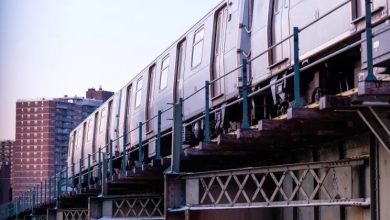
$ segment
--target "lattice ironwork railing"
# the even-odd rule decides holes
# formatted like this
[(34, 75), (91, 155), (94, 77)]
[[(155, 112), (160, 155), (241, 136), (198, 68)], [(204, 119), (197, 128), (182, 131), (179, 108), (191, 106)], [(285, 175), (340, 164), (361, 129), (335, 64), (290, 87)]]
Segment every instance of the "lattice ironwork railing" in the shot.
[(86, 209), (66, 209), (68, 210), (63, 210), (63, 219), (66, 220), (87, 220), (88, 218), (88, 210)]
[(141, 197), (139, 198), (133, 198), (119, 199), (113, 200), (113, 218), (124, 217), (160, 217), (164, 216), (163, 205), (163, 197)]
[(364, 166), (364, 159), (349, 159), (332, 162), (324, 162), (278, 166), (259, 168), (253, 168), (191, 174), (184, 176), (186, 180), (186, 203), (193, 209), (220, 208), (229, 207), (286, 207), (309, 206), (334, 205), (357, 206), (366, 206), (370, 204), (369, 198), (359, 198), (360, 193), (355, 185), (362, 184), (359, 175), (365, 175), (358, 171), (360, 167)]

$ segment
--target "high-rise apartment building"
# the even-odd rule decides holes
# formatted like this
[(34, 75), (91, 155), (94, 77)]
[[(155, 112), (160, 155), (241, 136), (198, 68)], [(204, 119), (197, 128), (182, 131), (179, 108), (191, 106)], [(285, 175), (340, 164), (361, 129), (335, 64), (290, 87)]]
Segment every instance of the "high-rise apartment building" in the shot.
[(2, 204), (10, 201), (11, 197), (10, 173), (10, 164), (11, 150), (14, 143), (14, 141), (8, 140), (4, 140), (0, 141), (0, 204)]
[(13, 199), (17, 196), (48, 178), (64, 168), (66, 164), (69, 132), (75, 127), (98, 107), (104, 102), (96, 99), (72, 98), (65, 97), (63, 98), (32, 100), (21, 100), (16, 103), (16, 136), (15, 145), (12, 150), (11, 171), (11, 181), (13, 193)]

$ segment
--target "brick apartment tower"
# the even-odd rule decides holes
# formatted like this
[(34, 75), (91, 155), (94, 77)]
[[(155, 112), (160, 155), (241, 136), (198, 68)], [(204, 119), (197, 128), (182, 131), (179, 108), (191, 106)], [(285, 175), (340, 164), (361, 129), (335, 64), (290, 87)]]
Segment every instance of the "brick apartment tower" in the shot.
[(86, 93), (86, 97), (87, 99), (91, 99), (102, 100), (104, 102), (110, 98), (113, 94), (112, 92), (102, 90), (102, 89), (100, 86), (98, 91), (93, 88), (88, 89)]
[(8, 140), (2, 140), (4, 141), (0, 141), (0, 204), (2, 204), (10, 201), (11, 199), (11, 189), (10, 178), (10, 174), (11, 160), (10, 162), (11, 152), (12, 146), (14, 145), (14, 141)]
[(11, 173), (12, 197), (15, 198), (38, 184), (63, 169), (66, 164), (69, 133), (73, 129), (99, 106), (104, 102), (102, 100), (78, 98), (68, 98), (66, 97), (47, 100), (18, 101), (16, 104), (16, 136), (15, 145), (12, 152), (11, 167)]

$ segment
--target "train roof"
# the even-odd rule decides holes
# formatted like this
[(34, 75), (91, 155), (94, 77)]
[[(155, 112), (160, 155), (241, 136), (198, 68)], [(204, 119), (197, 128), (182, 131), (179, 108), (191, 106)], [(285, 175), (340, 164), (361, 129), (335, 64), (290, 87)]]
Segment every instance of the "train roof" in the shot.
[(71, 133), (78, 129), (79, 126), (88, 120), (93, 115), (102, 108), (105, 104), (114, 99), (118, 92), (125, 88), (129, 85), (136, 79), (139, 77), (148, 69), (161, 57), (168, 51), (178, 43), (186, 36), (195, 28), (199, 25), (211, 15), (227, 1), (223, 0), (214, 7), (205, 15), (197, 22), (193, 25), (184, 33), (171, 44), (145, 67), (137, 74), (127, 83), (111, 97), (103, 103), (92, 113), (71, 131)]

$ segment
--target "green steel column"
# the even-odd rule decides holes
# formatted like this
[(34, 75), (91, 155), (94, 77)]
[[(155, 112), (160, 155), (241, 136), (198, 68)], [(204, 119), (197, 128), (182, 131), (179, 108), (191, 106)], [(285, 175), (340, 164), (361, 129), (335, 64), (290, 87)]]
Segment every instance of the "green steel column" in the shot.
[(53, 179), (53, 199), (56, 199), (57, 191), (57, 179), (56, 174), (54, 174)]
[(243, 59), (242, 62), (242, 99), (243, 97), (242, 105), (243, 113), (242, 119), (242, 123), (241, 128), (247, 128), (251, 127), (249, 126), (248, 107), (248, 88), (247, 84), (248, 84), (247, 65), (248, 64), (246, 59)]
[(142, 122), (139, 122), (139, 141), (138, 156), (138, 160), (137, 167), (142, 167), (143, 157), (142, 158), (143, 153), (142, 138)]
[(72, 162), (72, 192), (74, 192), (76, 187), (75, 184), (75, 164), (76, 163)]
[(298, 27), (294, 27), (293, 29), (294, 47), (294, 94), (295, 102), (294, 107), (297, 108), (301, 108), (302, 106), (301, 102), (300, 87), (300, 75), (299, 56), (299, 31)]
[(45, 178), (44, 183), (44, 202), (47, 203), (47, 181)]
[(209, 142), (211, 140), (210, 135), (210, 118), (209, 95), (209, 90), (210, 84), (209, 86), (209, 81), (205, 81), (205, 114), (204, 133), (204, 140), (205, 142)]
[(34, 193), (33, 189), (30, 189), (30, 209), (34, 208), (33, 207), (33, 191)]
[(16, 209), (15, 214), (17, 215), (19, 213), (20, 207), (20, 199), (21, 201), (20, 197), (21, 196), (17, 197), (16, 202)]
[(35, 187), (33, 187), (32, 202), (32, 214), (34, 215), (35, 200), (36, 197), (35, 192)]
[(99, 154), (98, 157), (98, 181), (101, 185), (102, 175), (102, 167), (101, 152), (102, 154), (101, 149), (101, 147), (99, 147), (98, 154)]
[(65, 175), (65, 192), (67, 195), (68, 191), (68, 187), (69, 183), (68, 185), (69, 180), (68, 179), (68, 166), (66, 166), (65, 171), (66, 172)]
[(366, 17), (365, 15), (366, 31), (366, 37), (367, 57), (367, 74), (366, 81), (373, 81), (377, 80), (377, 79), (373, 73), (373, 52), (372, 33), (372, 22), (371, 5), (371, 1), (373, 0), (365, 0), (365, 11)]
[(174, 118), (173, 133), (172, 150), (171, 171), (175, 173), (179, 173), (180, 171), (180, 159), (183, 148), (182, 143), (183, 145), (183, 136), (182, 138), (183, 132), (182, 109), (183, 103), (183, 99), (181, 98), (180, 98), (178, 103), (174, 105)]
[[(21, 196), (21, 210), (24, 210), (24, 193), (22, 193)], [(0, 211), (1, 211), (1, 210), (0, 209)], [(0, 216), (1, 216), (1, 215), (0, 214)]]
[(113, 142), (110, 138), (109, 145), (110, 155), (109, 162), (110, 178), (112, 178), (113, 174)]
[(126, 168), (127, 164), (126, 155), (126, 150), (127, 138), (127, 134), (125, 130), (123, 133), (123, 145), (122, 160), (122, 173), (124, 177), (126, 174)]
[(43, 204), (43, 182), (40, 182), (40, 193), (41, 191), (40, 198), (40, 204)]
[(62, 193), (62, 172), (59, 172), (59, 177), (57, 185), (58, 184), (57, 194), (58, 196), (57, 195), (58, 199), (61, 195)]
[(81, 158), (80, 161), (79, 166), (80, 164), (79, 169), (79, 190), (82, 191), (83, 176), (82, 173), (82, 164), (83, 160)]
[(159, 109), (157, 117), (157, 131), (156, 148), (156, 159), (159, 160), (161, 159), (161, 119), (162, 113)]
[(91, 154), (88, 154), (88, 176), (87, 174), (88, 179), (87, 183), (88, 185), (88, 189), (90, 189), (91, 183)]
[(51, 184), (52, 186), (51, 181), (51, 177), (49, 177), (49, 199), (48, 197), (49, 201), (51, 201), (52, 193), (52, 188)]
[(39, 203), (39, 183), (36, 187), (36, 204), (38, 207)]

